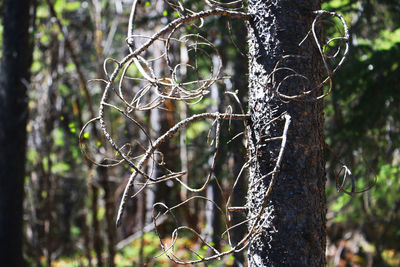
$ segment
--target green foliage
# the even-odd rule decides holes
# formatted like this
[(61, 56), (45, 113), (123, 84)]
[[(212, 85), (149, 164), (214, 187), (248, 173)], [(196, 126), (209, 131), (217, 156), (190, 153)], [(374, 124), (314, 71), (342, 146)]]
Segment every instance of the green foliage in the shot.
[[(211, 124), (205, 121), (199, 121), (191, 124), (190, 127), (187, 128), (186, 132), (188, 140), (192, 140), (198, 136), (202, 133), (209, 129), (210, 125)], [(190, 142), (191, 141), (188, 141), (188, 145)]]
[(37, 8), (36, 15), (37, 19), (44, 19), (49, 17), (49, 10), (47, 6), (45, 5), (39, 5)]
[(56, 146), (60, 146), (60, 147), (64, 146), (65, 142), (65, 139), (64, 141), (65, 136), (64, 132), (62, 128), (58, 128), (53, 131), (53, 135), (54, 141)]
[(60, 0), (56, 0), (54, 4), (54, 8), (55, 10), (58, 14), (62, 14), (64, 12), (71, 12), (78, 11), (78, 10), (81, 6), (81, 1), (72, 1)]
[(70, 169), (70, 165), (64, 162), (57, 162), (53, 164), (52, 168), (52, 172), (55, 174), (62, 176), (67, 174)]
[[(392, 244), (400, 242), (399, 236), (394, 229), (398, 229), (400, 221), (398, 210), (400, 203), (400, 198), (397, 193), (400, 189), (400, 175), (399, 170), (400, 124), (396, 118), (400, 118), (400, 92), (397, 87), (400, 82), (398, 59), (400, 55), (400, 23), (398, 11), (400, 7), (399, 2), (393, 1), (333, 0), (324, 3), (323, 8), (337, 11), (344, 15), (350, 27), (351, 41), (351, 48), (349, 57), (343, 67), (335, 77), (333, 92), (329, 98), (325, 109), (327, 114), (326, 133), (329, 144), (344, 163), (350, 165), (355, 178), (356, 191), (368, 187), (376, 175), (377, 181), (374, 187), (362, 194), (356, 194), (352, 197), (337, 192), (331, 189), (327, 190), (330, 202), (329, 211), (335, 214), (333, 221), (340, 224), (349, 231), (360, 231), (367, 240), (377, 249), (395, 249), (394, 255), (399, 252), (400, 247)], [(334, 159), (329, 159), (330, 166), (329, 173), (337, 172), (338, 162)], [(346, 189), (351, 190), (351, 184), (348, 180)], [(335, 177), (331, 177), (332, 184)]]
[(39, 155), (37, 151), (33, 149), (29, 149), (31, 150), (28, 150), (27, 154), (27, 158), (28, 162), (33, 164), (37, 164), (39, 159)]
[[(152, 262), (150, 265), (160, 267), (166, 266), (170, 266), (169, 261), (165, 255), (157, 258), (157, 261), (153, 258), (161, 254), (161, 250), (159, 240), (157, 235), (154, 232), (144, 233), (143, 240), (144, 244), (145, 244), (143, 253), (144, 257), (144, 263)], [(117, 256), (116, 265), (119, 266), (133, 266), (139, 257), (141, 242), (141, 238), (139, 238), (129, 245), (125, 247), (120, 251), (120, 255)]]

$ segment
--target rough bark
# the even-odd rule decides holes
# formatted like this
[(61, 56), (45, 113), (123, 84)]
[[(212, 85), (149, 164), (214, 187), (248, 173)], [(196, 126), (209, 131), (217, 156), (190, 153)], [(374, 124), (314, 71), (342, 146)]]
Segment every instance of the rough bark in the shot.
[[(249, 111), (251, 118), (249, 129), (249, 139), (251, 164), (248, 197), (249, 217), (255, 216), (261, 209), (271, 177), (270, 175), (254, 186), (253, 183), (274, 169), (282, 140), (267, 141), (268, 137), (282, 136), (284, 121), (277, 121), (266, 126), (268, 122), (285, 112), (291, 116), (291, 123), (288, 131), (286, 148), (284, 152), (281, 167), (267, 205), (261, 220), (264, 224), (261, 233), (251, 242), (248, 253), (249, 266), (325, 266), (325, 229), (326, 215), (324, 155), (323, 112), (323, 103), (319, 101), (284, 101), (272, 93), (283, 79), (294, 72), (290, 71), (277, 71), (272, 79), (267, 80), (268, 75), (284, 55), (297, 55), (282, 60), (280, 66), (291, 68), (308, 79), (293, 77), (285, 80), (279, 89), (280, 93), (292, 95), (301, 93), (305, 87), (310, 89), (319, 84), (322, 79), (322, 67), (320, 58), (311, 37), (299, 45), (310, 29), (314, 16), (312, 11), (320, 9), (320, 0), (265, 0), (248, 0), (248, 12), (252, 14), (252, 18), (248, 24), (249, 40)], [(312, 95), (302, 100), (312, 100)]]
[(23, 191), (25, 171), (26, 132), (27, 114), (28, 116), (26, 84), (29, 80), (29, 70), (31, 62), (31, 51), (28, 31), (30, 18), (29, 10), (30, 0), (4, 0), (2, 8), (3, 37), (0, 82), (0, 261), (3, 266), (23, 266), (22, 246), (23, 202)]

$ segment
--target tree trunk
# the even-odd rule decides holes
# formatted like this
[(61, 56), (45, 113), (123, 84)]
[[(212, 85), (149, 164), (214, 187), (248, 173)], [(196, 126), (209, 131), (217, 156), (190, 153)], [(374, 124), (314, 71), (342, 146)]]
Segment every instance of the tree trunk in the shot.
[[(325, 233), (326, 213), (325, 186), (323, 116), (323, 101), (314, 101), (316, 94), (321, 93), (320, 89), (308, 96), (296, 101), (286, 101), (275, 94), (278, 87), (281, 94), (296, 95), (315, 87), (322, 81), (322, 65), (320, 55), (311, 37), (307, 38), (305, 42), (299, 45), (310, 29), (315, 16), (312, 11), (320, 9), (320, 0), (300, 1), (302, 0), (263, 1), (249, 0), (248, 11), (253, 16), (248, 25), (249, 39), (249, 111), (251, 118), (249, 133), (250, 156), (251, 161), (248, 198), (249, 218), (254, 218), (261, 209), (273, 174), (269, 174), (275, 167), (283, 139), (268, 140), (268, 138), (282, 136), (285, 120), (270, 121), (286, 112), (292, 118), (287, 133), (287, 141), (282, 160), (268, 203), (258, 223), (263, 225), (259, 234), (250, 244), (248, 254), (250, 266), (326, 266), (325, 253), (326, 242)], [(268, 80), (268, 76), (279, 61), (279, 66), (287, 69), (276, 71)], [(306, 77), (294, 76), (288, 77), (295, 72)], [(250, 228), (258, 219), (252, 219), (249, 224)], [(262, 177), (261, 182), (255, 184)]]
[[(219, 152), (217, 158), (217, 163), (213, 171), (212, 176), (212, 180), (206, 190), (207, 198), (211, 201), (207, 201), (206, 206), (206, 233), (209, 237), (209, 241), (213, 244), (214, 249), (219, 251), (221, 247), (220, 245), (221, 235), (221, 214), (217, 208), (217, 206), (220, 207), (222, 198), (221, 195), (222, 193), (217, 184), (222, 182), (221, 178), (222, 168), (221, 164), (225, 161), (226, 157), (226, 149), (225, 144), (221, 144), (223, 145), (219, 145)], [(208, 108), (208, 112), (220, 112), (223, 108), (223, 102), (221, 94), (219, 92), (220, 89), (216, 83), (211, 86), (211, 100), (217, 101)], [(213, 164), (214, 154), (216, 149), (217, 148), (213, 145), (208, 148), (208, 150), (213, 153), (210, 153), (209, 164), (209, 169)], [(218, 69), (218, 58), (214, 54), (213, 59), (213, 69)], [(213, 250), (209, 249), (209, 254), (210, 256), (214, 254)], [(210, 136), (211, 138), (215, 138), (214, 132)]]
[(104, 191), (103, 199), (105, 203), (105, 215), (106, 225), (105, 229), (106, 235), (107, 253), (108, 251), (107, 260), (107, 267), (115, 267), (115, 261), (114, 263), (116, 253), (115, 246), (116, 232), (114, 220), (114, 210), (115, 202), (113, 193), (112, 183), (109, 179), (107, 168), (103, 167), (98, 167), (98, 174), (101, 186)]
[(95, 266), (102, 267), (103, 265), (102, 251), (103, 245), (101, 233), (100, 222), (98, 218), (99, 205), (98, 201), (99, 197), (99, 186), (93, 182), (90, 186), (91, 190), (91, 203), (92, 221), (91, 225), (92, 231), (92, 236), (93, 248), (95, 252), (97, 262)]
[(29, 72), (31, 61), (31, 53), (29, 37), (29, 25), (30, 17), (29, 10), (30, 0), (4, 0), (2, 6), (3, 40), (2, 51), (0, 85), (0, 200), (0, 261), (3, 266), (23, 266), (22, 246), (23, 208), (23, 199), (25, 168), (26, 136), (26, 127), (28, 111), (26, 85), (29, 81)]
[[(247, 73), (247, 60), (245, 54), (236, 56), (234, 63), (234, 73), (232, 81), (233, 90), (238, 92), (238, 98), (244, 101), (246, 99), (248, 84), (246, 77)], [(235, 138), (231, 143), (232, 158), (234, 164), (232, 169), (234, 180), (239, 175), (245, 162), (245, 150), (243, 144), (243, 138)], [(238, 180), (233, 192), (233, 199), (232, 206), (237, 207), (245, 206), (244, 205), (246, 198), (247, 182), (245, 178), (246, 172), (244, 172)], [(232, 238), (235, 245), (242, 240), (246, 233), (246, 225), (242, 224), (235, 227)], [(234, 252), (234, 260), (233, 267), (243, 267), (245, 262), (244, 251)], [(233, 225), (236, 225), (245, 220), (246, 213), (242, 212), (235, 212), (232, 214), (233, 220)], [(246, 35), (244, 34), (237, 34), (237, 46), (240, 51), (246, 51), (245, 43)], [(232, 121), (233, 132), (242, 132), (244, 129), (244, 125), (242, 121), (236, 121)], [(242, 33), (247, 32), (244, 24), (239, 24), (236, 28), (236, 33)]]

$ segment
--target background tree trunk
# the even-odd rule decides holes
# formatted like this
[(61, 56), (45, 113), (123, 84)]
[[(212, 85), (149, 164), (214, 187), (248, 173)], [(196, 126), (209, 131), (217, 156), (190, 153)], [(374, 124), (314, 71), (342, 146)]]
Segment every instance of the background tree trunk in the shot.
[[(237, 96), (243, 103), (247, 102), (248, 89), (247, 70), (248, 61), (245, 54), (246, 48), (246, 36), (244, 33), (247, 32), (246, 28), (244, 24), (237, 24), (237, 33), (242, 33), (244, 34), (236, 34), (237, 38), (237, 52), (242, 51), (242, 54), (237, 56), (234, 61), (232, 83), (232, 90), (238, 92)], [(245, 163), (245, 149), (243, 145), (243, 138), (237, 138), (231, 141), (232, 146), (231, 146), (233, 165), (232, 171), (235, 179), (240, 173), (242, 168)], [(246, 178), (248, 174), (245, 170), (241, 175), (233, 192), (233, 201), (232, 203), (234, 207), (240, 207), (245, 205), (246, 198), (247, 184)], [(247, 232), (246, 225), (242, 223), (242, 225), (237, 226), (233, 232), (233, 239), (235, 244), (239, 243), (243, 238)], [(233, 267), (244, 267), (245, 256), (243, 251), (234, 253), (234, 260)], [(235, 212), (232, 214), (233, 218), (233, 225), (236, 225), (242, 222), (246, 219), (246, 214), (243, 212)], [(232, 127), (238, 132), (244, 132), (244, 124), (240, 121), (232, 121)]]
[[(293, 77), (285, 80), (279, 88), (279, 92), (288, 95), (296, 95), (319, 84), (322, 80), (322, 66), (320, 57), (311, 37), (299, 45), (310, 29), (315, 16), (312, 11), (320, 9), (320, 0), (303, 0), (261, 1), (249, 0), (248, 11), (253, 15), (248, 25), (249, 39), (249, 110), (251, 117), (251, 123), (249, 127), (250, 157), (252, 161), (250, 169), (250, 180), (248, 195), (249, 217), (255, 216), (260, 210), (265, 198), (271, 175), (255, 186), (253, 183), (273, 170), (281, 145), (281, 140), (265, 141), (270, 137), (282, 136), (284, 121), (277, 121), (266, 126), (268, 122), (286, 112), (292, 117), (287, 136), (287, 142), (280, 170), (267, 207), (261, 219), (264, 223), (261, 233), (250, 245), (248, 254), (250, 266), (326, 266), (325, 253), (326, 242), (325, 233), (326, 212), (325, 187), (323, 116), (323, 101), (284, 101), (272, 93), (283, 79), (294, 72), (286, 70), (277, 71), (273, 78), (267, 80), (267, 76), (285, 55), (296, 55), (281, 61), (280, 66), (289, 68), (308, 78)], [(318, 89), (314, 95), (302, 99), (311, 100), (318, 93)]]
[[(212, 176), (212, 180), (208, 186), (206, 190), (206, 194), (207, 198), (214, 202), (207, 202), (206, 207), (206, 227), (205, 231), (209, 238), (209, 240), (213, 245), (214, 249), (220, 250), (221, 230), (221, 214), (214, 204), (221, 206), (221, 195), (222, 193), (219, 188), (217, 183), (217, 179), (219, 179), (219, 183), (221, 183), (221, 176), (220, 176), (222, 168), (221, 169), (222, 162), (226, 161), (226, 150), (225, 143), (219, 146), (218, 160), (216, 160), (220, 163), (215, 165)], [(211, 100), (216, 102), (208, 108), (208, 112), (220, 112), (223, 108), (223, 95), (220, 94), (218, 85), (215, 83), (210, 87), (211, 91)], [(212, 144), (208, 149), (210, 152), (209, 165), (211, 169), (213, 162), (213, 157), (216, 148)], [(213, 55), (213, 68), (218, 70), (218, 59)], [(209, 255), (213, 255), (214, 251), (209, 248)], [(215, 138), (215, 136), (212, 132), (211, 138)]]
[(23, 191), (25, 171), (26, 129), (27, 116), (28, 114), (26, 88), (30, 76), (29, 71), (31, 63), (31, 53), (29, 35), (29, 27), (30, 17), (29, 10), (30, 0), (4, 0), (2, 6), (3, 12), (2, 16), (3, 30), (3, 40), (1, 66), (0, 87), (0, 196), (0, 263), (5, 266), (23, 266), (22, 246), (23, 202)]

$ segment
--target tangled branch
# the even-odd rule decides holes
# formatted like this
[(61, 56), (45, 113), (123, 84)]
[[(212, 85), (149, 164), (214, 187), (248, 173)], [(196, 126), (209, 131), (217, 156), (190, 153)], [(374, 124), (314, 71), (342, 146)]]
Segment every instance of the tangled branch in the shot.
[[(242, 113), (232, 113), (228, 107), (226, 112), (202, 113), (182, 119), (160, 136), (153, 141), (144, 124), (136, 117), (137, 113), (157, 109), (162, 109), (167, 100), (186, 105), (193, 105), (201, 101), (209, 92), (210, 87), (217, 82), (228, 78), (222, 76), (222, 59), (214, 44), (199, 34), (182, 34), (178, 31), (185, 25), (199, 21), (201, 26), (206, 18), (214, 16), (222, 16), (236, 19), (249, 20), (251, 16), (243, 11), (243, 2), (239, 0), (226, 3), (210, 0), (205, 1), (211, 9), (197, 12), (185, 8), (180, 2), (165, 1), (178, 14), (178, 18), (170, 22), (151, 36), (135, 33), (134, 27), (138, 4), (138, 0), (134, 0), (132, 5), (126, 41), (130, 52), (120, 61), (110, 58), (104, 61), (105, 80), (101, 80), (104, 84), (104, 89), (98, 108), (98, 116), (88, 121), (84, 126), (80, 134), (81, 151), (86, 158), (99, 166), (109, 167), (127, 163), (133, 170), (124, 189), (115, 224), (120, 227), (127, 201), (132, 193), (134, 185), (140, 186), (133, 196), (134, 197), (148, 187), (155, 184), (170, 182), (176, 183), (194, 195), (169, 208), (165, 203), (155, 203), (153, 207), (153, 222), (155, 231), (159, 234), (160, 242), (165, 255), (174, 262), (180, 264), (190, 264), (217, 259), (234, 252), (240, 252), (256, 238), (268, 221), (265, 217), (266, 207), (280, 169), (286, 146), (287, 136), (292, 117), (285, 113), (280, 115), (268, 123), (278, 120), (285, 122), (280, 136), (266, 136), (262, 142), (271, 142), (280, 141), (280, 148), (273, 170), (248, 187), (254, 187), (264, 179), (270, 180), (265, 199), (256, 216), (234, 224), (232, 218), (233, 212), (247, 212), (248, 206), (232, 207), (233, 190), (246, 169), (257, 159), (251, 158), (243, 165), (221, 206), (209, 199), (201, 195), (211, 182), (218, 155), (218, 149), (220, 144), (221, 128), (223, 121), (241, 120), (245, 125), (249, 117), (241, 108)], [(307, 35), (299, 46), (308, 38), (313, 39), (324, 64), (326, 76), (320, 84), (312, 88), (306, 86), (308, 78), (291, 68), (285, 66), (285, 60), (302, 56), (286, 55), (279, 60), (263, 86), (285, 101), (306, 101), (304, 98), (329, 83), (329, 88), (327, 92), (313, 98), (312, 101), (316, 101), (328, 95), (332, 89), (332, 77), (342, 65), (348, 53), (349, 41), (348, 29), (343, 18), (335, 13), (323, 11), (314, 11), (316, 16)], [(214, 149), (209, 171), (202, 185), (198, 187), (192, 187), (181, 178), (187, 174), (187, 170), (175, 171), (167, 170), (167, 174), (155, 178), (150, 176), (145, 168), (150, 159), (155, 165), (162, 166), (156, 159), (156, 155), (163, 155), (159, 150), (160, 146), (194, 123), (202, 120), (211, 120), (215, 126)], [(214, 206), (223, 216), (226, 230), (222, 235), (228, 246), (225, 251), (219, 251), (197, 231), (190, 227), (181, 225), (172, 213), (193, 201), (205, 201)], [(141, 131), (148, 142), (147, 149), (139, 139), (134, 141), (145, 151), (140, 156), (130, 143), (119, 145), (113, 137), (105, 118), (106, 108), (117, 112)], [(109, 159), (110, 163), (97, 163), (90, 156), (84, 143), (84, 135), (90, 125), (99, 123), (104, 137), (119, 157)], [(179, 232), (188, 231), (213, 252), (207, 258), (194, 251), (196, 260), (184, 260), (175, 255), (173, 248), (179, 237)], [(172, 43), (178, 44), (197, 56), (201, 54), (211, 61), (216, 58), (217, 63), (211, 64), (206, 77), (200, 70), (197, 63), (184, 62), (177, 63), (170, 58)], [(323, 16), (339, 18), (344, 29), (344, 36), (332, 38), (322, 45), (315, 29)], [(287, 81), (294, 78), (305, 80), (303, 93), (298, 95), (286, 95), (279, 92), (279, 88)], [(171, 235), (171, 243), (165, 243), (158, 231), (160, 218), (171, 217), (177, 224)], [(250, 224), (248, 233), (238, 242), (234, 243), (230, 235), (235, 228), (246, 223)], [(155, 42), (163, 45), (163, 54), (153, 59), (146, 59), (143, 55)], [(324, 52), (324, 47), (336, 41), (344, 42), (344, 53), (337, 52), (331, 57)], [(151, 63), (157, 60), (164, 60), (170, 73), (163, 77), (157, 74)], [(283, 72), (290, 73), (271, 89), (267, 84), (274, 83), (276, 73)], [(341, 54), (339, 61), (332, 69), (328, 61)], [(189, 70), (196, 74), (197, 79), (190, 79), (184, 75)], [(227, 92), (237, 102), (241, 103), (234, 92)], [(115, 65), (112, 72), (107, 71), (111, 63)], [(135, 82), (134, 88), (127, 86), (129, 82)], [(132, 70), (136, 71), (137, 75), (131, 77)], [(139, 40), (146, 40), (140, 45)], [(114, 104), (112, 97), (117, 99)]]

